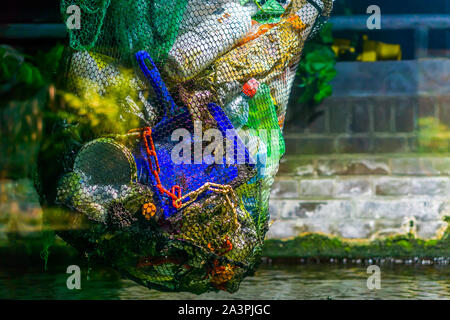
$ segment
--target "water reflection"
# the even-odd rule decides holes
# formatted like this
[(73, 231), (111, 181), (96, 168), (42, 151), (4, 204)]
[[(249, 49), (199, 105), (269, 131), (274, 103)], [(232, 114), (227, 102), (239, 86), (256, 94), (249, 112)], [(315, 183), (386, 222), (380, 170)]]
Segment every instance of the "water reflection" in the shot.
[(99, 269), (91, 270), (88, 275), (85, 267), (82, 282), (82, 289), (78, 291), (66, 289), (67, 276), (63, 267), (46, 272), (42, 272), (34, 270), (0, 270), (0, 298), (5, 299), (450, 299), (450, 268), (446, 266), (402, 266), (389, 265), (381, 267), (381, 290), (371, 291), (366, 286), (367, 276), (366, 267), (361, 265), (355, 266), (331, 265), (298, 265), (296, 266), (262, 266), (253, 277), (249, 277), (242, 283), (241, 288), (237, 293), (231, 294), (224, 292), (203, 294), (198, 296), (188, 293), (163, 293), (140, 286), (129, 280), (122, 279), (117, 273), (109, 269)]

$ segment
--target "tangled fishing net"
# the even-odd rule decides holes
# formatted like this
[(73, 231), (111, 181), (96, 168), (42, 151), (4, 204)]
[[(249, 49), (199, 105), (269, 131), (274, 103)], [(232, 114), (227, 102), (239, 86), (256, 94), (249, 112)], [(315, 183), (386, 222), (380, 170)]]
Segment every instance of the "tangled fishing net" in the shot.
[[(65, 140), (57, 166), (61, 174), (51, 182), (46, 182), (45, 201), (69, 210), (64, 227), (57, 234), (89, 257), (99, 257), (132, 279), (148, 287), (163, 290), (201, 293), (212, 290), (236, 291), (245, 276), (251, 274), (257, 264), (269, 222), (268, 204), (270, 189), (285, 147), (282, 132), (289, 95), (305, 41), (315, 34), (331, 11), (332, 0), (62, 0), (61, 10), (65, 21), (69, 20), (73, 4), (80, 9), (80, 29), (69, 29), (70, 45), (66, 50), (62, 68), (67, 103), (77, 110), (76, 117), (68, 111), (66, 121), (58, 127), (61, 132), (72, 132), (88, 119), (98, 131), (79, 130), (78, 140)], [(112, 125), (101, 125), (109, 117), (116, 117)], [(100, 109), (105, 118), (95, 118)]]

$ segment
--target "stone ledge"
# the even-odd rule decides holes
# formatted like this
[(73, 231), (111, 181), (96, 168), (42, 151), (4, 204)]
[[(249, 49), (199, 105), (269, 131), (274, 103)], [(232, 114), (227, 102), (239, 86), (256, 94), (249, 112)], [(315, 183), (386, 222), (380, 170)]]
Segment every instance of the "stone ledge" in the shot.
[(271, 194), (271, 199), (319, 199), (323, 200), (330, 199), (350, 199), (354, 198), (375, 199), (391, 198), (406, 199), (415, 199), (422, 198), (427, 199), (431, 197), (437, 199), (447, 199), (450, 192), (450, 177), (389, 177), (367, 176), (338, 176), (330, 178), (303, 178), (298, 181), (294, 179), (286, 180), (278, 178), (275, 182)]
[(283, 179), (284, 180), (277, 179), (279, 180), (275, 180), (272, 186), (270, 196), (273, 198), (298, 198), (299, 194), (298, 180), (290, 179), (289, 180)]
[(392, 174), (397, 175), (437, 175), (448, 174), (450, 170), (450, 158), (401, 158), (397, 159), (392, 159)]
[(338, 198), (345, 197), (360, 197), (369, 196), (373, 194), (372, 188), (372, 184), (371, 180), (366, 177), (362, 178), (354, 177), (348, 178), (344, 178), (338, 177), (335, 182), (335, 191), (334, 196)]
[(426, 60), (389, 61), (370, 63), (341, 62), (336, 65), (337, 71), (337, 77), (332, 81), (333, 89), (333, 96), (375, 96), (398, 95), (413, 95), (418, 93), (426, 95), (435, 95), (450, 94), (449, 80), (448, 76), (450, 68), (450, 59), (424, 59)]
[(450, 154), (429, 155), (427, 154), (385, 154), (381, 155), (359, 154), (333, 154), (328, 156), (312, 155), (305, 155), (301, 156), (289, 155), (284, 157), (281, 161), (278, 176), (295, 176), (299, 177), (322, 176), (326, 177), (333, 176), (372, 175), (382, 176), (386, 175), (399, 176), (450, 176)]
[(388, 160), (380, 159), (343, 160), (336, 160), (317, 160), (317, 171), (318, 175), (328, 176), (337, 175), (387, 175), (391, 173)]
[(333, 197), (335, 187), (335, 183), (334, 179), (306, 179), (300, 181), (300, 193), (302, 197)]
[(272, 239), (266, 240), (263, 250), (263, 256), (270, 258), (269, 262), (275, 262), (279, 259), (297, 258), (293, 262), (304, 262), (303, 259), (313, 259), (314, 263), (325, 260), (334, 263), (338, 262), (337, 259), (341, 260), (343, 264), (352, 263), (365, 263), (369, 265), (374, 263), (381, 264), (390, 260), (393, 263), (424, 264), (441, 264), (448, 265), (450, 257), (450, 238), (447, 231), (445, 238), (438, 240), (430, 240), (426, 241), (417, 239), (410, 235), (399, 235), (387, 237), (383, 239), (371, 241), (349, 241), (334, 237), (329, 237), (322, 234), (307, 233), (288, 240), (282, 240)]
[(383, 234), (402, 234), (412, 232), (416, 233), (418, 237), (428, 239), (440, 237), (447, 226), (447, 222), (444, 221), (445, 217), (450, 216), (450, 202), (446, 200), (426, 199), (408, 199), (380, 200), (372, 199), (364, 200), (355, 199), (349, 200), (270, 200), (270, 216), (274, 221), (266, 237), (279, 239), (293, 237), (305, 232), (319, 232), (345, 238), (358, 239), (367, 239), (377, 237)]

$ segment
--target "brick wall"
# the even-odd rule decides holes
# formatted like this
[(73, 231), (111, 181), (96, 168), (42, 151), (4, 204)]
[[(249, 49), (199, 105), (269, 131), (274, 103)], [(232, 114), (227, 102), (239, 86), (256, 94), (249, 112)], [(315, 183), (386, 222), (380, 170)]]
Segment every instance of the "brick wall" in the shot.
[[(367, 63), (344, 62), (337, 64), (337, 76), (333, 83), (333, 96), (327, 99), (320, 108), (325, 113), (307, 128), (296, 127), (295, 123), (286, 127), (285, 133), (287, 154), (372, 153), (415, 152), (419, 150), (418, 135), (422, 129), (418, 120), (425, 117), (432, 117), (440, 123), (450, 127), (450, 60), (433, 59), (420, 61), (402, 61)], [(295, 103), (298, 92), (294, 90), (288, 112), (288, 120), (296, 107)], [(450, 138), (443, 142), (450, 152)]]
[(289, 238), (305, 232), (319, 232), (347, 238), (370, 239), (383, 236), (413, 232), (420, 238), (437, 238), (442, 234), (448, 224), (443, 219), (450, 214), (450, 158), (446, 157), (393, 155), (386, 155), (380, 156), (363, 155), (355, 156), (346, 156), (334, 155), (310, 157), (287, 157), (283, 159), (278, 176), (271, 193), (270, 208), (271, 218), (275, 220), (268, 234), (268, 238)]
[[(371, 239), (384, 236), (412, 232), (422, 238), (438, 238), (447, 227), (446, 216), (450, 216), (450, 136), (439, 142), (445, 148), (438, 153), (424, 153), (419, 136), (424, 132), (419, 119), (429, 116), (442, 125), (450, 127), (450, 60), (423, 60), (368, 63), (337, 63), (338, 74), (333, 83), (334, 93), (321, 107), (325, 114), (304, 130), (293, 125), (286, 128), (286, 155), (283, 159), (271, 195), (270, 206), (271, 216), (274, 220), (267, 238), (289, 238), (305, 232), (319, 232), (351, 239)], [(294, 91), (289, 109), (295, 109), (295, 96), (299, 93)]]

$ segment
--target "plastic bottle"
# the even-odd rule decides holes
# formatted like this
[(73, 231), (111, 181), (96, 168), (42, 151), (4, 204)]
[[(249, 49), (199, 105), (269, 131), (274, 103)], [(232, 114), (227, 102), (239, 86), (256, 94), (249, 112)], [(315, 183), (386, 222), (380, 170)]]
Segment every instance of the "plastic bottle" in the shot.
[(252, 78), (246, 83), (244, 85), (241, 92), (235, 99), (225, 106), (224, 111), (234, 126), (235, 128), (239, 128), (246, 124), (248, 120), (249, 112), (249, 101), (256, 94), (259, 87), (259, 83), (256, 79)]
[(169, 75), (176, 80), (183, 81), (191, 79), (209, 65), (219, 56), (234, 46), (251, 28), (251, 17), (252, 11), (244, 7), (237, 3), (231, 2), (216, 10), (215, 12), (193, 29), (183, 33), (177, 39), (169, 52), (166, 66), (166, 70)]
[(267, 147), (267, 166), (271, 166), (273, 164), (278, 162), (285, 151), (285, 146), (283, 136), (279, 126), (274, 102), (270, 93), (270, 89), (266, 84), (262, 84), (259, 89), (257, 95), (250, 101), (249, 106), (250, 106), (249, 115), (247, 126), (250, 128), (257, 130), (260, 137), (265, 143)]
[(287, 66), (280, 75), (274, 77), (270, 85), (273, 92), (273, 97), (276, 102), (277, 106), (276, 112), (279, 120), (280, 127), (283, 127), (284, 119), (293, 83), (295, 78), (298, 62), (294, 61), (292, 64)]
[[(180, 30), (183, 31), (186, 29), (196, 28), (196, 27), (211, 15), (218, 9), (222, 7), (227, 3), (241, 3), (241, 0), (189, 0), (187, 7), (184, 13), (182, 21), (180, 25)], [(241, 6), (243, 10), (248, 10), (251, 16), (252, 15), (259, 10), (255, 3), (251, 0), (252, 1)]]
[(209, 73), (205, 78), (211, 92), (217, 92), (219, 100), (223, 98), (223, 93), (227, 93), (234, 83), (239, 82), (241, 83), (252, 77), (256, 78), (261, 82), (271, 85), (273, 80), (285, 71), (287, 67), (299, 59), (304, 44), (315, 21), (320, 12), (310, 3), (304, 4), (300, 1), (290, 3), (294, 11), (284, 16), (278, 24), (261, 35), (254, 39), (234, 48), (214, 61)]
[(267, 162), (267, 146), (265, 142), (258, 136), (258, 132), (248, 127), (244, 127), (236, 130), (239, 136), (245, 145), (248, 149), (251, 156), (256, 162), (257, 173), (256, 177), (258, 180), (264, 178), (266, 172), (265, 169)]

